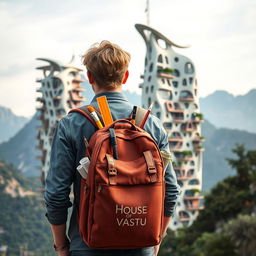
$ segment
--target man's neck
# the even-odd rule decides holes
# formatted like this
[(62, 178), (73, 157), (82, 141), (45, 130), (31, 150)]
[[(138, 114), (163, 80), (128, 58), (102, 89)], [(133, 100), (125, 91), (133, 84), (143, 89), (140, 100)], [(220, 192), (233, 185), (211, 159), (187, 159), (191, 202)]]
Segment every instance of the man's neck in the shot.
[(118, 86), (112, 89), (98, 88), (100, 87), (94, 86), (93, 85), (93, 89), (95, 93), (96, 94), (97, 94), (105, 92), (121, 92), (122, 90), (122, 85), (118, 85)]

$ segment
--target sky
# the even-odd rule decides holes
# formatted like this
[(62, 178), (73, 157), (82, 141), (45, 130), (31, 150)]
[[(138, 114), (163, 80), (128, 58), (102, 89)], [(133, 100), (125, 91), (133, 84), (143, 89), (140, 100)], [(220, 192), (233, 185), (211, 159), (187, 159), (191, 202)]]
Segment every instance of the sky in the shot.
[[(56, 59), (68, 63), (74, 53), (76, 55), (75, 64), (81, 66), (81, 56), (93, 43), (108, 40), (119, 45), (130, 53), (132, 57), (129, 69), (130, 77), (124, 88), (132, 91), (141, 92), (137, 85), (142, 82), (140, 77), (144, 69), (145, 45), (143, 39), (133, 26), (137, 23), (146, 24), (146, 16), (145, 12), (146, 0), (25, 0), (0, 0), (0, 54), (1, 58), (0, 67), (0, 105), (11, 108), (15, 114), (30, 117), (34, 114), (36, 105), (36, 88), (40, 86), (34, 81), (42, 74), (35, 68), (43, 63), (35, 59), (41, 57)], [(217, 0), (213, 1), (197, 0), (150, 0), (150, 26), (157, 30), (174, 42), (181, 45), (191, 45), (189, 49), (176, 49), (177, 52), (190, 58), (195, 65), (197, 72), (199, 92), (199, 97), (204, 97), (218, 90), (225, 90), (235, 95), (241, 95), (256, 87), (255, 75), (256, 59), (256, 0)]]

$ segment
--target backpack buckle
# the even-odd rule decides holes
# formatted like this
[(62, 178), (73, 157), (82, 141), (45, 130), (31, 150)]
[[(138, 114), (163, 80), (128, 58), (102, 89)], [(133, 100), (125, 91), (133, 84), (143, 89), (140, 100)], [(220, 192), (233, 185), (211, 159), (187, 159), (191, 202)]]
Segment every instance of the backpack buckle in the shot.
[(107, 164), (108, 162), (108, 167), (109, 183), (111, 185), (116, 185), (117, 183), (117, 171), (115, 167), (115, 162), (112, 156), (108, 154), (106, 154)]
[(117, 174), (117, 170), (113, 168), (112, 169), (108, 169), (108, 174), (111, 176), (116, 176)]

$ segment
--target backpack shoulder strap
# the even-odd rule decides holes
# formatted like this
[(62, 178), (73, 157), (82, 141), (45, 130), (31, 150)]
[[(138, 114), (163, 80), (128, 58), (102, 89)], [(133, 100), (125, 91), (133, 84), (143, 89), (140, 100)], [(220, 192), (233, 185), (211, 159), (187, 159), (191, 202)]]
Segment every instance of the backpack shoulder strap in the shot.
[[(70, 110), (69, 113), (76, 112), (80, 113), (81, 114), (87, 118), (97, 129), (98, 127), (96, 123), (93, 118), (92, 118), (88, 109), (86, 108), (91, 105), (86, 105), (82, 106), (82, 107)], [(97, 114), (101, 121), (102, 121), (102, 119), (100, 111), (94, 107), (95, 110)]]

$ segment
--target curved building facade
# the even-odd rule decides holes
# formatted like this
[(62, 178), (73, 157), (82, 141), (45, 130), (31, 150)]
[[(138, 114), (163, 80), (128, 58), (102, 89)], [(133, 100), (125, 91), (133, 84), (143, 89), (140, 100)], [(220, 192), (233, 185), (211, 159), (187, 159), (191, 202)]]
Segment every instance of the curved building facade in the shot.
[(142, 90), (142, 108), (148, 108), (151, 103), (154, 102), (152, 113), (160, 119), (169, 136), (169, 144), (174, 160), (173, 165), (182, 191), (172, 223), (170, 228), (175, 229), (192, 223), (198, 215), (199, 210), (203, 208), (202, 203), (203, 198), (201, 194), (202, 182), (202, 153), (204, 149), (202, 145), (204, 138), (201, 134), (201, 129), (200, 125), (203, 121), (203, 116), (200, 112), (199, 99), (197, 93), (198, 91), (195, 66), (189, 58), (174, 51), (173, 47), (180, 48), (187, 48), (187, 46), (181, 46), (174, 43), (157, 31), (145, 25), (135, 24), (136, 28), (143, 38), (146, 44), (146, 53), (144, 74), (140, 77), (144, 80), (140, 87)]
[(54, 130), (58, 121), (73, 108), (81, 107), (81, 102), (85, 100), (80, 94), (84, 90), (79, 84), (84, 81), (81, 78), (81, 69), (71, 65), (66, 65), (58, 61), (53, 60), (51, 59), (39, 58), (36, 60), (46, 61), (45, 65), (37, 67), (37, 69), (42, 71), (43, 77), (37, 80), (41, 87), (37, 88), (39, 95), (36, 99), (39, 105), (37, 108), (38, 116), (38, 120), (40, 120), (41, 124), (38, 128), (38, 133), (37, 137), (38, 143), (38, 148), (41, 153), (39, 157), (41, 161), (41, 165), (39, 168), (41, 171), (41, 179), (43, 187), (46, 175), (49, 168), (51, 145)]

